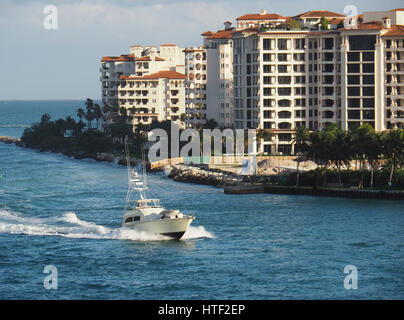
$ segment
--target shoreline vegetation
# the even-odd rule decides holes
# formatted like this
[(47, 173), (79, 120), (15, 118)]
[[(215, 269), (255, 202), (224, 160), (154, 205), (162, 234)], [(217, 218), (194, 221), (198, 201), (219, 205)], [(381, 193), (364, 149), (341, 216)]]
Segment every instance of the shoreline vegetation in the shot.
[[(167, 165), (150, 171), (150, 163), (146, 162), (149, 172), (164, 171), (172, 180), (177, 181), (211, 185), (224, 188), (226, 193), (255, 193), (259, 192), (320, 195), (318, 189), (339, 190), (339, 196), (345, 191), (355, 192), (364, 191), (384, 193), (395, 191), (404, 195), (404, 130), (400, 129), (377, 133), (370, 125), (365, 124), (359, 127), (350, 128), (346, 133), (333, 124), (320, 131), (311, 132), (304, 127), (298, 127), (294, 140), (295, 155), (281, 171), (283, 160), (278, 160), (278, 168), (269, 160), (258, 161), (255, 175), (242, 175), (238, 173), (242, 165), (220, 166), (201, 164), (183, 164)], [(90, 158), (99, 161), (113, 162), (122, 165), (126, 165), (124, 146), (125, 137), (128, 137), (131, 165), (140, 164), (142, 146), (147, 140), (147, 133), (155, 128), (160, 128), (170, 132), (170, 121), (154, 122), (150, 125), (139, 125), (133, 132), (127, 109), (117, 110), (105, 105), (102, 109), (88, 98), (85, 103), (85, 109), (79, 108), (77, 112), (78, 121), (70, 116), (52, 121), (48, 114), (44, 114), (40, 121), (25, 129), (21, 139), (0, 136), (0, 141), (41, 151), (60, 153), (78, 159)], [(268, 140), (272, 138), (272, 131), (260, 129), (257, 132), (257, 139)], [(212, 120), (208, 122), (211, 129), (216, 128), (216, 123)], [(100, 119), (105, 123), (102, 129)]]

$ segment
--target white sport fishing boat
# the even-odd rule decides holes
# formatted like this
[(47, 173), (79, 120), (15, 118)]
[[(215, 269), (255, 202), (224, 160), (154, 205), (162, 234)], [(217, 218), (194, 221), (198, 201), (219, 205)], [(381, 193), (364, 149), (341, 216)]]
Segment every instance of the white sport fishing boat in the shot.
[[(182, 214), (179, 210), (167, 210), (162, 207), (159, 199), (147, 199), (145, 192), (147, 190), (145, 166), (143, 161), (143, 178), (135, 169), (131, 169), (128, 147), (126, 145), (126, 152), (128, 171), (128, 190), (126, 200), (126, 204), (122, 223), (122, 227), (129, 228), (144, 232), (166, 236), (176, 239), (180, 239), (184, 234), (191, 223), (196, 218), (191, 215)], [(139, 200), (133, 199), (134, 192), (139, 194)]]

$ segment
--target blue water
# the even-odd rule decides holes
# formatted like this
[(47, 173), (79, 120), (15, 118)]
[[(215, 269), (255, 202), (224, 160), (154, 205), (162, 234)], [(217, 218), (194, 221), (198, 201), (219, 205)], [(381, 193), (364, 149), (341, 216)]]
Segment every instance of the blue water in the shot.
[[(125, 167), (87, 160), (75, 160), (59, 154), (43, 153), (4, 144), (0, 144), (0, 224), (0, 299), (404, 299), (404, 211), (402, 202), (357, 200), (257, 194), (253, 195), (225, 195), (220, 188), (172, 182), (163, 175), (149, 175), (150, 196), (160, 198), (165, 207), (195, 214), (196, 219), (182, 241), (174, 241), (120, 229), (127, 183)], [(20, 135), (23, 128), (6, 125), (25, 124), (38, 120), (43, 112), (66, 117), (81, 102), (19, 102), (0, 103), (0, 135)], [(45, 290), (43, 283), (46, 274), (42, 272), (46, 265), (54, 265), (58, 271), (58, 290)], [(358, 268), (358, 290), (344, 289), (344, 268), (348, 264)], [(17, 115), (18, 109), (27, 111)]]

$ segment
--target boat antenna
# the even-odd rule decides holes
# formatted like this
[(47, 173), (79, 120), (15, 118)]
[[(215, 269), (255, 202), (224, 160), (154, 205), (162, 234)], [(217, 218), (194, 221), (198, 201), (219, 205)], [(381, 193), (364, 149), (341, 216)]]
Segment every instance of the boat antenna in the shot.
[(146, 168), (145, 151), (144, 144), (141, 144), (141, 151), (142, 163), (143, 181), (144, 187), (146, 190), (147, 186), (147, 181)]

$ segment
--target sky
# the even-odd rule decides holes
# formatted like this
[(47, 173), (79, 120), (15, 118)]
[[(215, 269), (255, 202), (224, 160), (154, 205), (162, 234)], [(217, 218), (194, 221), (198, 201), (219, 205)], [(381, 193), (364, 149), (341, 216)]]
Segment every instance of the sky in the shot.
[[(257, 13), (262, 9), (285, 16), (291, 16), (310, 10), (328, 10), (344, 14), (345, 5), (355, 5), (360, 13), (366, 11), (388, 10), (403, 7), (402, 0), (360, 0), (354, 1), (294, 0), (272, 1), (243, 0), (53, 0), (0, 0), (0, 100), (50, 100), (100, 98), (101, 94), (100, 74), (99, 70), (101, 57), (129, 53), (129, 46), (134, 44), (155, 45), (166, 43), (175, 43), (181, 47), (202, 45), (201, 33), (210, 30), (215, 31), (222, 28), (225, 21), (232, 21), (234, 26), (237, 17), (247, 13)], [(44, 13), (44, 8), (49, 5), (56, 6), (58, 14), (58, 28), (50, 30), (45, 28), (43, 23), (48, 14)]]

